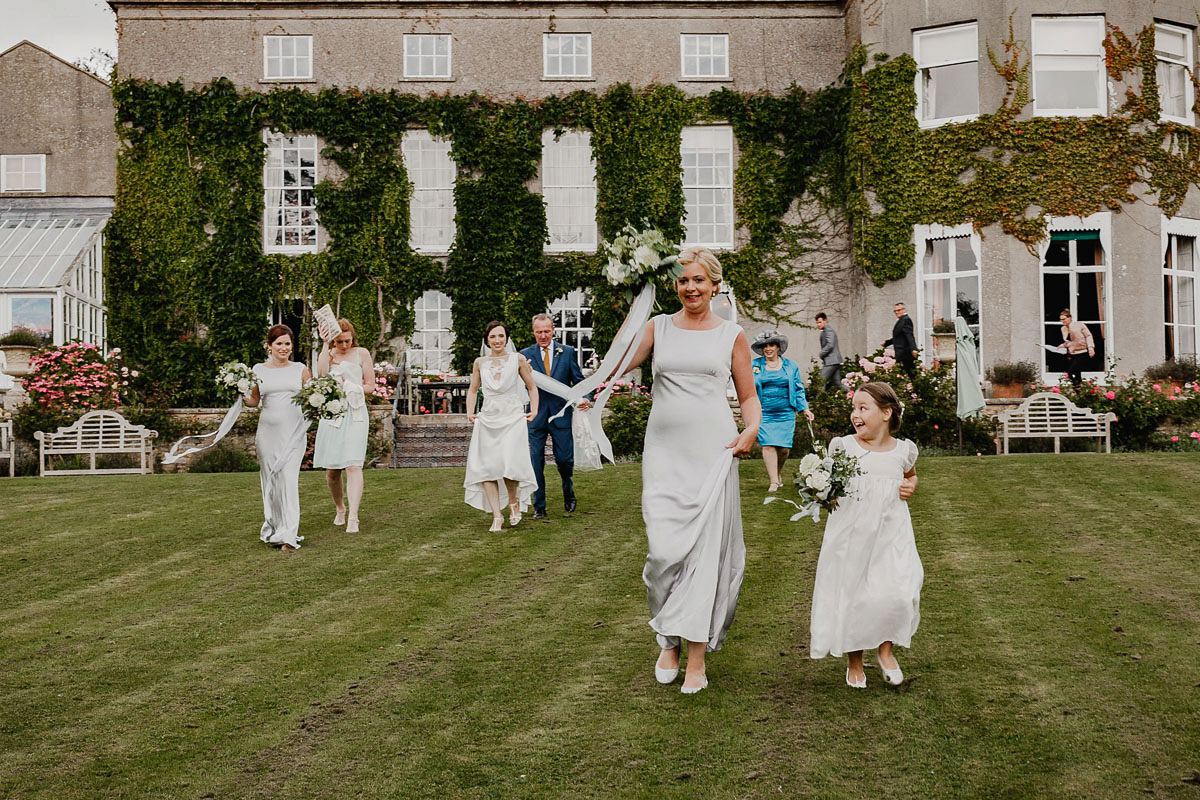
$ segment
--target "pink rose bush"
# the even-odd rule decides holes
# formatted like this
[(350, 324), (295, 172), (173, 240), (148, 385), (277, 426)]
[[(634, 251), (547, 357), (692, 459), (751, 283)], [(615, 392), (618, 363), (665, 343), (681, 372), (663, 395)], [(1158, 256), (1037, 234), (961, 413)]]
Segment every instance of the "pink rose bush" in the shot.
[[(23, 382), (32, 402), (45, 411), (80, 409), (85, 410), (117, 407), (120, 403), (123, 388), (128, 386), (129, 371), (122, 366), (110, 364), (95, 344), (75, 342), (61, 346), (48, 348), (34, 355), (30, 363), (31, 372)], [(120, 351), (113, 351), (115, 357)]]

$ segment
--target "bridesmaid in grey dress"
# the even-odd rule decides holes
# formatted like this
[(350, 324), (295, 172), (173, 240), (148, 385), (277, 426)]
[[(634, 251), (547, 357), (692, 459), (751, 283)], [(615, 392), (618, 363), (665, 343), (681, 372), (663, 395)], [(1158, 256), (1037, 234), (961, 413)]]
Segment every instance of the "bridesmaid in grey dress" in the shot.
[(260, 540), (280, 547), (284, 552), (300, 548), (298, 483), (300, 467), (306, 448), (309, 422), (292, 398), (312, 376), (307, 365), (289, 360), (294, 346), (291, 329), (284, 325), (275, 325), (269, 329), (267, 336), (268, 359), (252, 368), (260, 382), (244, 402), (249, 407), (262, 405), (255, 441), (260, 467), (260, 478), (265, 518), (260, 533)]
[[(633, 360), (635, 367), (653, 352), (653, 404), (645, 438), (642, 505), (649, 550), (643, 575), (647, 588), (651, 620), (661, 651), (654, 670), (659, 683), (671, 684), (678, 675), (682, 641), (687, 641), (687, 668), (681, 692), (692, 695), (706, 687), (705, 652), (718, 650), (733, 619), (744, 570), (745, 559), (736, 458), (748, 456), (756, 439), (762, 415), (751, 370), (752, 356), (747, 338), (740, 326), (722, 319), (711, 310), (711, 301), (719, 290), (722, 269), (714, 254), (703, 248), (686, 248), (679, 256), (684, 270), (675, 287), (683, 307), (679, 313), (654, 317), (647, 325), (643, 341)], [(741, 407), (744, 429), (739, 433), (727, 400), (727, 389), (731, 376)]]

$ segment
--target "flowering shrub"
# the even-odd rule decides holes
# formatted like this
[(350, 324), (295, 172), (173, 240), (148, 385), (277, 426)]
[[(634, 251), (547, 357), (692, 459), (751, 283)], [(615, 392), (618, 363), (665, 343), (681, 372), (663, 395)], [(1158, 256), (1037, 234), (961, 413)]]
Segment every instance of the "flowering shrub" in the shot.
[[(891, 384), (904, 406), (903, 420), (898, 436), (912, 440), (920, 447), (935, 447), (948, 450), (958, 448), (956, 380), (950, 365), (939, 363), (932, 367), (916, 366), (911, 378), (890, 355), (878, 350), (869, 357), (858, 357), (845, 365), (849, 371), (845, 375), (846, 391), (808, 389), (808, 399), (815, 418), (814, 427), (819, 444), (828, 442), (831, 438), (852, 433), (850, 422), (851, 399), (854, 389), (872, 380)], [(994, 452), (994, 419), (977, 417), (963, 421), (963, 446), (969, 452)], [(802, 452), (809, 449), (807, 426), (798, 425), (795, 447)], [(810, 373), (806, 386), (823, 387), (818, 364)]]
[(1117, 416), (1112, 426), (1114, 444), (1130, 449), (1160, 448), (1167, 443), (1167, 437), (1159, 432), (1160, 427), (1170, 422), (1186, 425), (1200, 420), (1200, 382), (1194, 382), (1178, 387), (1148, 379), (1125, 375), (1119, 377), (1109, 374), (1102, 384), (1087, 379), (1077, 388), (1065, 379), (1058, 386), (1045, 386), (1040, 390), (1060, 393), (1078, 406), (1090, 409), (1095, 412), (1112, 412)]
[(644, 448), (644, 439), (649, 416), (652, 408), (652, 398), (650, 394), (615, 394), (605, 408), (609, 412), (604, 424), (604, 429), (611, 443), (615, 457), (640, 458)]
[(390, 402), (394, 396), (399, 374), (395, 366), (386, 361), (375, 362), (375, 392), (370, 402), (377, 403)]
[[(108, 362), (95, 344), (74, 342), (62, 346), (49, 348), (34, 355), (30, 362), (31, 373), (24, 379), (24, 386), (30, 397), (30, 401), (45, 410), (53, 410), (114, 408), (120, 403), (122, 386), (128, 386), (128, 371), (124, 377)], [(113, 355), (119, 355), (119, 351), (113, 351)]]

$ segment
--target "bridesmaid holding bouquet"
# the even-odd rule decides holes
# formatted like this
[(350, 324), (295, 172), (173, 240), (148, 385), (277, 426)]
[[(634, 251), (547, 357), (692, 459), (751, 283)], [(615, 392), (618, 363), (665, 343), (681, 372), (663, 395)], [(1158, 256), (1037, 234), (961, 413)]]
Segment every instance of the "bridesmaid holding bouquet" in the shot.
[(312, 376), (307, 366), (290, 360), (294, 339), (291, 329), (285, 325), (275, 325), (268, 330), (266, 341), (268, 358), (252, 368), (258, 381), (244, 401), (247, 407), (261, 407), (255, 443), (260, 466), (260, 480), (264, 510), (264, 520), (260, 532), (260, 540), (280, 547), (285, 552), (298, 549), (303, 537), (298, 535), (300, 513), (298, 487), (300, 466), (306, 450), (309, 422), (293, 400), (294, 396)]

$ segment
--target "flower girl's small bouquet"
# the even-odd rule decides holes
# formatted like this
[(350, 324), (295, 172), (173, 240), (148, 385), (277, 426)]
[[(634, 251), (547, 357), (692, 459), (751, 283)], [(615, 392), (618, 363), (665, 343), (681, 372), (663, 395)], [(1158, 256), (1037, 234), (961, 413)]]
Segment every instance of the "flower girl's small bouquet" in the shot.
[(224, 364), (218, 369), (216, 380), (219, 392), (227, 396), (238, 394), (248, 397), (259, 382), (258, 378), (250, 367), (243, 363), (231, 361)]
[(621, 233), (610, 242), (604, 240), (601, 244), (601, 253), (608, 258), (603, 273), (612, 286), (625, 287), (626, 300), (631, 302), (637, 290), (647, 283), (658, 280), (671, 283), (683, 272), (678, 260), (679, 248), (660, 231), (649, 226), (644, 220), (646, 227), (640, 231), (627, 223)]
[(824, 446), (816, 445), (815, 452), (805, 455), (800, 461), (795, 480), (803, 507), (799, 516), (811, 515), (814, 521), (819, 521), (819, 509), (823, 509), (828, 513), (836, 509), (841, 498), (849, 494), (848, 486), (852, 478), (861, 474), (858, 458), (841, 449), (830, 455)]
[(332, 420), (341, 418), (349, 407), (345, 392), (336, 379), (330, 376), (325, 376), (310, 379), (293, 398), (301, 408), (305, 416), (311, 419), (323, 419)]

